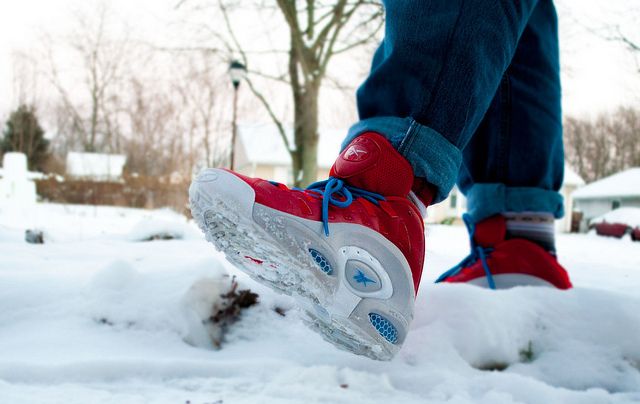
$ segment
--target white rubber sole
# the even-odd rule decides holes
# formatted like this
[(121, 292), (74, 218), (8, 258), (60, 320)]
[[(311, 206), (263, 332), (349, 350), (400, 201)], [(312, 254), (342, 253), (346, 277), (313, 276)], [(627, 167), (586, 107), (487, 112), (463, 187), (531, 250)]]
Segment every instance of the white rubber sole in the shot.
[(227, 259), (253, 279), (279, 292), (294, 296), (305, 311), (304, 322), (337, 347), (378, 360), (389, 360), (395, 355), (403, 343), (413, 315), (414, 293), (409, 265), (399, 250), (381, 235), (363, 226), (351, 224), (331, 224), (331, 237), (325, 237), (320, 222), (303, 219), (255, 203), (255, 193), (251, 187), (232, 173), (218, 169), (208, 169), (201, 173), (191, 186), (189, 191), (192, 214), (208, 240), (224, 253)]
[[(556, 288), (554, 285), (538, 277), (524, 274), (512, 273), (514, 274), (496, 274), (492, 276), (493, 278), (496, 289), (509, 289), (515, 287), (531, 286)], [(471, 280), (465, 283), (485, 288), (489, 288), (488, 279), (484, 276), (482, 276)]]

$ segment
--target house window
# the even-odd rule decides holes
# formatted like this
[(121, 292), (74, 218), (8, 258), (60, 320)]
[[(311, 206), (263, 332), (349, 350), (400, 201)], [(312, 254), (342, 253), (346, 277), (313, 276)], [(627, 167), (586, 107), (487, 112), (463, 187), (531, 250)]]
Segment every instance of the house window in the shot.
[(612, 210), (618, 209), (621, 205), (621, 202), (619, 200), (615, 200), (613, 201), (612, 202)]

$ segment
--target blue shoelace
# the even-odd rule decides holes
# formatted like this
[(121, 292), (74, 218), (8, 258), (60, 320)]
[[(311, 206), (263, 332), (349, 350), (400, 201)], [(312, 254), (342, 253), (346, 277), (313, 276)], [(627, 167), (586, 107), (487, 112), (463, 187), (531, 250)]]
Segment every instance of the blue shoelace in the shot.
[(306, 190), (317, 193), (322, 199), (322, 219), (325, 235), (329, 237), (329, 204), (341, 208), (345, 208), (351, 205), (354, 200), (358, 198), (363, 198), (372, 203), (378, 206), (380, 201), (385, 200), (384, 196), (363, 189), (348, 185), (341, 179), (333, 177), (329, 177), (329, 179), (316, 182), (308, 186)]
[(458, 264), (441, 275), (434, 283), (439, 283), (452, 276), (456, 275), (463, 269), (471, 265), (478, 260), (480, 260), (482, 264), (487, 280), (490, 289), (495, 289), (495, 283), (487, 262), (487, 257), (493, 250), (492, 248), (479, 246), (474, 240), (475, 226), (469, 214), (463, 214), (463, 220), (468, 230), (470, 237), (471, 250), (470, 254), (466, 257)]

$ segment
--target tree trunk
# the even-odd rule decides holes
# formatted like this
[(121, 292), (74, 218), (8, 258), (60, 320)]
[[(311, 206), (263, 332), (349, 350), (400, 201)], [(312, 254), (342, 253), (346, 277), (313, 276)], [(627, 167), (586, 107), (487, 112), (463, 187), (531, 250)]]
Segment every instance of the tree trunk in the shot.
[(302, 91), (297, 96), (299, 102), (295, 102), (294, 129), (294, 138), (295, 142), (297, 159), (294, 159), (294, 185), (298, 187), (304, 187), (316, 181), (317, 179), (317, 161), (318, 141), (319, 137), (318, 130), (318, 105), (319, 83), (313, 82), (301, 87)]
[(96, 152), (96, 140), (98, 117), (98, 104), (97, 97), (94, 92), (92, 95), (92, 107), (90, 127), (90, 136), (89, 140), (88, 145), (85, 146), (85, 151), (90, 152)]

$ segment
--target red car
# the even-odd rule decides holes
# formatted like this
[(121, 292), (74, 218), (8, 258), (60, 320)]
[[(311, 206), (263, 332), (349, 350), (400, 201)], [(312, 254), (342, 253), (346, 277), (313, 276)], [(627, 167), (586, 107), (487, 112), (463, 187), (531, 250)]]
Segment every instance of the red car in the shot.
[[(597, 234), (603, 236), (609, 236), (611, 237), (622, 238), (630, 228), (628, 225), (620, 223), (615, 223), (601, 222), (594, 225)], [(638, 232), (637, 236), (640, 236), (640, 229), (638, 228), (635, 230)], [(634, 237), (632, 232), (632, 238)]]
[(633, 241), (640, 241), (640, 207), (620, 207), (609, 212), (590, 221), (589, 229), (595, 229), (598, 235), (621, 238), (628, 233)]

